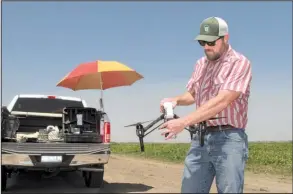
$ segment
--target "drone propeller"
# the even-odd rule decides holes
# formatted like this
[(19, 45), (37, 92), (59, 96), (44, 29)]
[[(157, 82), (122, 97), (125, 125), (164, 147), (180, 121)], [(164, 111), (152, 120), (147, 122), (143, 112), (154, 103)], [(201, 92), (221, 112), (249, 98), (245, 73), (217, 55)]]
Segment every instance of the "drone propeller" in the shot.
[(148, 120), (150, 121), (139, 122), (125, 126), (123, 127), (129, 127), (143, 124), (149, 122), (154, 121), (152, 120)]

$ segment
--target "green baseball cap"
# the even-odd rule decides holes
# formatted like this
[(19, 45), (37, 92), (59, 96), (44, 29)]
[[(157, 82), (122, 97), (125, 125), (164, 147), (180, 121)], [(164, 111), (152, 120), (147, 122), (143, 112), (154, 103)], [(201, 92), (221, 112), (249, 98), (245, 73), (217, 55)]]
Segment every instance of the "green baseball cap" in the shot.
[(216, 40), (220, 37), (228, 34), (228, 26), (226, 22), (222, 19), (218, 17), (210, 17), (206, 19), (202, 21), (202, 22), (200, 25), (200, 31), (199, 35), (194, 39), (196, 40), (200, 40), (210, 42), (212, 42)]

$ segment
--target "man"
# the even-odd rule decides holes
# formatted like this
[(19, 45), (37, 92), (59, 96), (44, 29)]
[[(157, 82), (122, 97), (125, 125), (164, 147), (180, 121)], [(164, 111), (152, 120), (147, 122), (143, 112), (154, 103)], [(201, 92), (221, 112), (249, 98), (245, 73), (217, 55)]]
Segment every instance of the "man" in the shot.
[[(199, 143), (199, 136), (197, 135), (193, 138), (190, 149), (185, 159), (181, 193), (209, 193), (214, 177), (216, 180), (216, 185), (219, 193), (243, 193), (245, 165), (248, 153), (248, 144), (247, 137), (245, 130), (247, 123), (248, 100), (250, 93), (250, 87), (252, 76), (250, 61), (244, 56), (233, 49), (228, 43), (229, 36), (227, 23), (223, 19), (216, 17), (211, 17), (204, 20), (200, 26), (200, 34), (195, 38), (204, 49), (205, 56), (198, 60), (187, 86), (188, 91), (182, 95), (176, 97), (163, 99), (160, 105), (161, 111), (164, 102), (168, 101), (173, 103), (173, 107), (190, 105), (195, 103), (197, 107), (195, 111), (186, 116), (166, 122), (160, 128), (165, 130), (162, 135), (169, 133), (166, 140), (181, 132), (186, 127), (206, 121), (208, 126), (203, 148)], [(208, 120), (213, 117), (221, 117), (220, 119), (212, 120)]]

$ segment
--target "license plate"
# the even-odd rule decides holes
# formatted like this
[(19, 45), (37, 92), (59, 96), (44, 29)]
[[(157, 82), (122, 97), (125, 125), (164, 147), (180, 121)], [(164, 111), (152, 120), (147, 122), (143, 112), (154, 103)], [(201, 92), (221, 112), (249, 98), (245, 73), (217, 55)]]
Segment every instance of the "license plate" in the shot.
[(62, 162), (62, 156), (41, 156), (41, 162)]

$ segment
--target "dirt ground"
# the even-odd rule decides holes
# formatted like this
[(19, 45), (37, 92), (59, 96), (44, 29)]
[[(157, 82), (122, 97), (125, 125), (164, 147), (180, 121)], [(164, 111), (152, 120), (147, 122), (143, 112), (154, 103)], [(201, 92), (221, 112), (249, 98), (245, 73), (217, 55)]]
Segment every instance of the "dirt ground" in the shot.
[[(9, 180), (7, 193), (18, 193), (22, 192), (39, 193), (39, 192), (46, 193), (95, 193), (113, 192), (128, 193), (176, 193), (180, 192), (180, 183), (183, 165), (165, 163), (152, 160), (146, 160), (138, 158), (114, 155), (112, 155), (109, 162), (105, 167), (105, 184), (103, 189), (98, 189), (86, 188), (81, 177), (80, 173), (75, 172), (63, 173), (58, 176), (48, 179), (40, 180), (38, 176), (34, 176), (34, 174), (29, 174), (19, 175)], [(245, 186), (245, 193), (292, 193), (292, 177), (288, 178), (249, 173), (246, 173)], [(214, 184), (213, 184), (211, 192), (216, 193), (217, 191)]]

